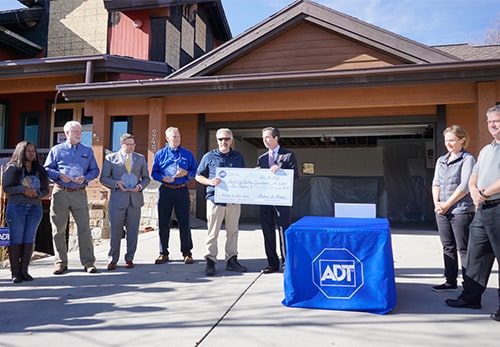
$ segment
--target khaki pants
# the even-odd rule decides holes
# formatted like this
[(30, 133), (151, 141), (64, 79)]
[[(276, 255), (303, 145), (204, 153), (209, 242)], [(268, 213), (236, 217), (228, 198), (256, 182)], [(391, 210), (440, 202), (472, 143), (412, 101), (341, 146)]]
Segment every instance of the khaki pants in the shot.
[(91, 232), (89, 224), (89, 214), (87, 194), (85, 189), (77, 191), (70, 192), (54, 187), (51, 200), (50, 213), (55, 255), (55, 263), (66, 266), (68, 265), (66, 235), (66, 230), (70, 211), (74, 219), (77, 227), (80, 258), (81, 264), (86, 267), (93, 266), (95, 262), (94, 250)]
[(237, 248), (239, 231), (238, 228), (241, 208), (239, 204), (228, 204), (225, 206), (216, 205), (211, 201), (207, 199), (207, 236), (206, 241), (207, 253), (205, 258), (209, 258), (215, 262), (217, 261), (218, 247), (218, 237), (222, 223), (224, 220), (226, 231), (225, 254), (225, 261), (238, 254)]

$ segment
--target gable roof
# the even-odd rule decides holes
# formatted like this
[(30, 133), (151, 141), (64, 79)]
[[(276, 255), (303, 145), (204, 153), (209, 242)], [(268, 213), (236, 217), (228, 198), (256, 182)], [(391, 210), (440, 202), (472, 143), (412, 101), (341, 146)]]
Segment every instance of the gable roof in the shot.
[(217, 48), (168, 76), (167, 78), (183, 78), (212, 75), (261, 45), (272, 40), (285, 31), (301, 23), (306, 22), (315, 25), (347, 39), (372, 48), (410, 64), (440, 63), (461, 61), (461, 59), (440, 50), (427, 46), (352, 17), (318, 4), (309, 0), (297, 0), (287, 7)]

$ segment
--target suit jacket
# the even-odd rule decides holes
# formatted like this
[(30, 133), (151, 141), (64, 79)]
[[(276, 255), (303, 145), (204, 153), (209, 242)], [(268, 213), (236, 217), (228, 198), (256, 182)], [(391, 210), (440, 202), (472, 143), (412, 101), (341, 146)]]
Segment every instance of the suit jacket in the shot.
[[(290, 169), (294, 171), (294, 180), (298, 180), (299, 176), (298, 164), (294, 152), (284, 149), (280, 146), (278, 153), (277, 158), (275, 158), (275, 164), (279, 166), (282, 169)], [(258, 166), (261, 168), (270, 168), (269, 163), (269, 150), (267, 152), (259, 156), (258, 161)]]
[[(144, 205), (144, 200), (142, 191), (136, 192), (132, 192), (128, 191), (124, 192), (115, 184), (120, 181), (123, 174), (127, 173), (123, 157), (119, 150), (113, 153), (106, 155), (103, 165), (101, 174), (100, 181), (104, 186), (108, 187), (111, 191), (109, 203), (109, 208), (127, 208), (128, 206), (141, 207)], [(131, 173), (137, 176), (138, 182), (142, 187), (143, 189), (149, 184), (150, 180), (147, 163), (144, 156), (134, 152), (132, 155), (132, 166)]]

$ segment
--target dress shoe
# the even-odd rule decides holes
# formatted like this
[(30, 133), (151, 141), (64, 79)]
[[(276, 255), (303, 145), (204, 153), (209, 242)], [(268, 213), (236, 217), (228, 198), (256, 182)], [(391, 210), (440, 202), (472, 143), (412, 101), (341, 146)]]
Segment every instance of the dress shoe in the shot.
[(24, 280), (23, 279), (21, 275), (12, 275), (12, 283), (20, 283)]
[(193, 264), (194, 262), (194, 258), (193, 260), (192, 256), (185, 256), (184, 259), (184, 263), (187, 264)]
[(107, 270), (115, 270), (117, 268), (117, 264), (113, 262), (109, 263), (107, 266)]
[(87, 273), (95, 273), (97, 272), (97, 268), (93, 265), (89, 265), (91, 266), (85, 266), (84, 269)]
[(54, 275), (60, 275), (64, 273), (68, 270), (67, 266), (62, 265), (58, 264), (55, 268), (53, 272)]
[(269, 266), (262, 270), (262, 273), (267, 274), (273, 273), (278, 271), (278, 268), (273, 267)]
[(438, 285), (432, 287), (432, 290), (436, 292), (452, 291), (456, 291), (457, 289), (457, 284), (453, 285), (446, 282), (444, 284)]
[(238, 263), (236, 255), (234, 256), (229, 259), (228, 260), (226, 264), (226, 270), (229, 271), (242, 272), (246, 272), (247, 270), (247, 268)]
[(155, 264), (162, 264), (169, 261), (168, 255), (166, 255), (160, 254), (155, 260)]
[(481, 304), (476, 304), (468, 302), (459, 298), (457, 299), (447, 299), (445, 302), (448, 306), (456, 308), (464, 308), (477, 309), (481, 309)]
[(498, 310), (490, 315), (490, 318), (496, 321), (500, 322), (500, 309), (498, 309)]
[(211, 276), (215, 275), (216, 270), (215, 267), (215, 262), (208, 258), (206, 260), (206, 268), (205, 273), (207, 276)]
[(127, 261), (125, 267), (128, 269), (130, 269), (134, 267), (135, 266), (133, 262), (131, 261)]

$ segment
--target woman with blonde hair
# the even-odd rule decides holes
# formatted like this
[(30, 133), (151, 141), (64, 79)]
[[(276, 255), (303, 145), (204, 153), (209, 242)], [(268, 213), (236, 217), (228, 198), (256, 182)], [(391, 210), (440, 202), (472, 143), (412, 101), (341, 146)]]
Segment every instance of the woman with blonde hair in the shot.
[(462, 267), (462, 277), (466, 268), (466, 258), (469, 233), (469, 226), (474, 216), (475, 207), (469, 193), (468, 183), (475, 161), (473, 155), (465, 150), (469, 143), (469, 137), (464, 128), (458, 125), (452, 125), (444, 130), (443, 134), (445, 146), (448, 152), (437, 159), (432, 186), (432, 193), (435, 209), (436, 221), (441, 242), (443, 247), (445, 283), (432, 287), (434, 291), (457, 290), (458, 264), (458, 256)]

